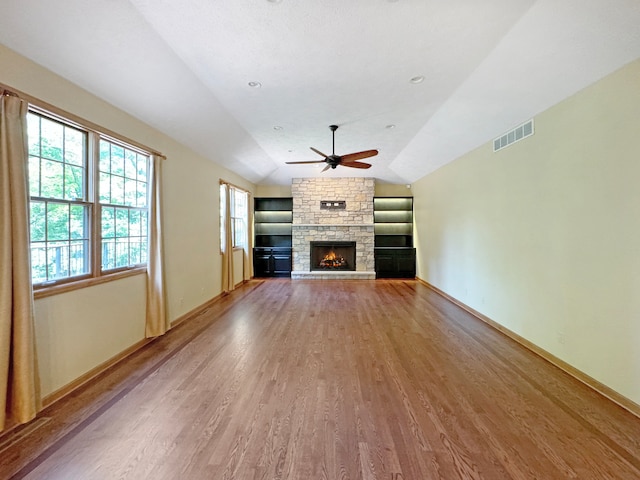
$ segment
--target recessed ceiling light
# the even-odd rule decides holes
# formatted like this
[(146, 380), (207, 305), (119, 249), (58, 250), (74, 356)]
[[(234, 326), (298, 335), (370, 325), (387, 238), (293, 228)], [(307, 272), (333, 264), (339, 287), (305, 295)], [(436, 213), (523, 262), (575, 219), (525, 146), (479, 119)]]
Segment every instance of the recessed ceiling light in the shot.
[(388, 129), (393, 129), (397, 126), (394, 124), (389, 124), (388, 126), (387, 124), (385, 128)]
[(424, 81), (425, 77), (421, 75), (420, 76), (416, 76), (411, 78), (409, 83), (418, 84)]
[(256, 81), (250, 81), (249, 83), (248, 81), (248, 86), (252, 87), (253, 88), (259, 88), (261, 87), (261, 83)]
[(281, 126), (274, 126), (273, 129), (277, 131), (283, 130), (283, 127)]
[(281, 3), (282, 0), (266, 0), (270, 3), (276, 4)]

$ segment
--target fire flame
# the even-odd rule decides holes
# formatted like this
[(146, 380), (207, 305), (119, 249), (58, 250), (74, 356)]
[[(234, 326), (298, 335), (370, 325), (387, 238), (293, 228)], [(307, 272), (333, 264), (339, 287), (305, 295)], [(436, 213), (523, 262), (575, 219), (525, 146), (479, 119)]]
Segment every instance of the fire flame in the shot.
[(335, 252), (331, 251), (323, 257), (322, 261), (335, 261), (337, 258)]

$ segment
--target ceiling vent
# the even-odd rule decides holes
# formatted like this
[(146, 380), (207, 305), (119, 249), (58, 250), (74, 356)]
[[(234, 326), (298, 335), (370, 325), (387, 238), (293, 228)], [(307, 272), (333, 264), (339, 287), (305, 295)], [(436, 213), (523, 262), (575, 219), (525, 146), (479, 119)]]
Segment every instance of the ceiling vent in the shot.
[(534, 131), (534, 121), (532, 119), (497, 138), (493, 142), (493, 148), (494, 152), (504, 148), (529, 136), (533, 135)]

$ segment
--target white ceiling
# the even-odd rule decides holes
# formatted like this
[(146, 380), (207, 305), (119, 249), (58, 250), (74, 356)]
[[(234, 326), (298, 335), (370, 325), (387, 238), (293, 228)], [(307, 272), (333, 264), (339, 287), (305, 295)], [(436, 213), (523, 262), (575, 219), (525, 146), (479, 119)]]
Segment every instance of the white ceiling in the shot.
[[(4, 0), (0, 14), (0, 42), (133, 115), (257, 184), (289, 184), (292, 177), (333, 176), (370, 176), (384, 182), (410, 183), (517, 125), (640, 56), (640, 1), (636, 0), (216, 0)], [(377, 148), (380, 152), (369, 171), (342, 167), (322, 173), (315, 166), (285, 165), (285, 161), (321, 159), (309, 147), (331, 154), (331, 123), (341, 126), (336, 133), (337, 155)], [(424, 82), (412, 85), (410, 78), (424, 75)], [(252, 81), (261, 82), (261, 89), (247, 86)]]

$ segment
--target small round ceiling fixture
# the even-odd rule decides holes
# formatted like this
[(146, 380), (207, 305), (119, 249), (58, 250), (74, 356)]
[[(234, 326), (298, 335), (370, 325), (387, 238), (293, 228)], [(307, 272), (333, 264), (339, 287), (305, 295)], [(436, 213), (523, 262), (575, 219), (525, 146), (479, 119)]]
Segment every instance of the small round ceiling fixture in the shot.
[(262, 86), (260, 82), (254, 81), (250, 81), (249, 83), (248, 81), (248, 86), (249, 86), (253, 88), (260, 88)]
[(385, 128), (388, 129), (393, 129), (397, 126), (394, 124), (388, 124), (390, 125), (386, 125)]
[(273, 4), (277, 4), (282, 2), (282, 0), (267, 0), (268, 2)]
[(418, 84), (423, 82), (425, 79), (425, 77), (421, 75), (419, 76), (415, 76), (410, 79), (410, 83), (414, 84)]
[(283, 127), (278, 125), (277, 125), (272, 128), (277, 131), (283, 130)]

